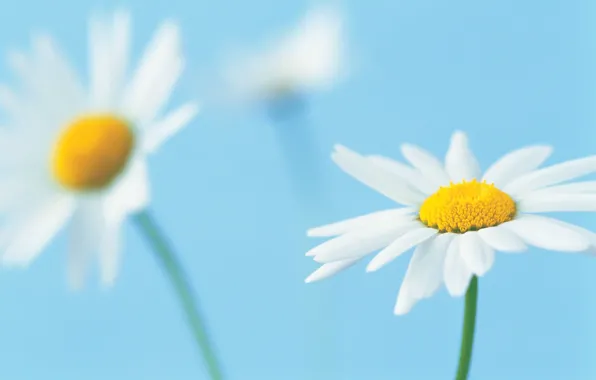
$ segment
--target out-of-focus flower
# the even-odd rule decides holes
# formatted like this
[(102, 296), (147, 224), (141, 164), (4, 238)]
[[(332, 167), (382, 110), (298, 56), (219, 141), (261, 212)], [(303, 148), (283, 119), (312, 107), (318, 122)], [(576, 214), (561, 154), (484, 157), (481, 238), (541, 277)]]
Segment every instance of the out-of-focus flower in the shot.
[(10, 121), (10, 127), (1, 131), (0, 148), (0, 209), (7, 217), (0, 238), (1, 264), (26, 266), (36, 257), (65, 224), (70, 223), (69, 278), (73, 286), (81, 286), (89, 264), (99, 258), (102, 282), (109, 286), (115, 280), (119, 266), (121, 225), (126, 217), (145, 208), (150, 200), (146, 157), (193, 118), (198, 110), (198, 105), (191, 101), (164, 115), (164, 108), (184, 68), (178, 25), (173, 22), (164, 22), (156, 32), (130, 80), (126, 79), (130, 52), (130, 16), (123, 11), (106, 18), (91, 18), (89, 30), (89, 56), (90, 84), (85, 86), (48, 35), (34, 36), (31, 53), (12, 54), (8, 59), (22, 85), (16, 92), (4, 86), (0, 89), (0, 103)]
[(417, 301), (432, 296), (443, 282), (451, 296), (461, 296), (465, 294), (472, 277), (485, 275), (493, 265), (496, 251), (509, 252), (522, 252), (530, 245), (549, 250), (574, 252), (596, 249), (596, 234), (579, 227), (553, 218), (533, 214), (537, 213), (567, 211), (596, 211), (596, 181), (563, 183), (596, 171), (596, 155), (538, 169), (553, 151), (549, 146), (530, 146), (509, 153), (495, 163), (482, 175), (476, 159), (468, 146), (467, 138), (463, 132), (455, 132), (443, 164), (433, 155), (416, 146), (404, 144), (400, 150), (410, 166), (381, 156), (362, 156), (342, 146), (337, 146), (332, 158), (347, 173), (405, 207), (381, 211), (309, 230), (309, 237), (335, 237), (311, 250), (306, 254), (323, 265), (308, 278), (306, 282), (316, 281), (333, 275), (354, 264), (373, 251), (382, 250), (368, 263), (367, 272), (376, 271), (408, 250), (415, 248), (399, 293), (394, 312), (399, 315), (409, 312)]
[(265, 50), (249, 56), (237, 58), (224, 69), (224, 79), (227, 84), (229, 94), (235, 101), (246, 102), (274, 102), (282, 99), (299, 97), (314, 91), (324, 90), (332, 87), (343, 72), (343, 63), (344, 46), (341, 16), (337, 9), (326, 6), (312, 9), (291, 32), (279, 39)]

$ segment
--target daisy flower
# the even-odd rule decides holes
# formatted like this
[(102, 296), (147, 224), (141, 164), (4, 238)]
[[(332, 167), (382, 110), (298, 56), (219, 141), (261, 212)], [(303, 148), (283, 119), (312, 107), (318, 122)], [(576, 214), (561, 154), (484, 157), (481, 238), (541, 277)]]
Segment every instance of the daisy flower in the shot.
[(147, 47), (137, 67), (127, 79), (130, 50), (130, 16), (124, 12), (118, 12), (108, 17), (92, 17), (89, 29), (89, 83), (85, 86), (48, 35), (33, 36), (31, 52), (10, 54), (9, 63), (21, 83), (15, 90), (3, 85), (0, 89), (0, 105), (8, 119), (8, 127), (0, 131), (0, 184), (0, 209), (5, 215), (0, 241), (1, 264), (24, 266), (29, 264), (67, 223), (70, 237), (68, 278), (73, 286), (81, 286), (90, 261), (99, 259), (102, 283), (111, 285), (116, 277), (119, 265), (122, 223), (128, 215), (143, 210), (150, 200), (146, 157), (194, 117), (198, 109), (194, 101), (184, 104), (165, 114), (164, 109), (184, 67), (178, 24), (169, 21), (162, 24)]
[(473, 276), (483, 277), (491, 268), (495, 260), (495, 252), (524, 252), (529, 245), (548, 250), (568, 252), (578, 252), (596, 248), (596, 235), (580, 227), (549, 217), (535, 214), (550, 212), (596, 211), (596, 183), (592, 181), (565, 183), (596, 171), (596, 155), (538, 169), (553, 151), (550, 146), (530, 146), (508, 153), (492, 165), (482, 174), (464, 133), (455, 132), (443, 163), (433, 155), (415, 145), (403, 144), (400, 151), (409, 165), (380, 156), (363, 156), (342, 146), (336, 146), (332, 158), (339, 167), (359, 181), (381, 193), (404, 207), (385, 210), (309, 230), (308, 237), (334, 237), (306, 253), (323, 265), (305, 280), (311, 282), (329, 277), (351, 266), (373, 251), (380, 250), (368, 264), (367, 272), (375, 271), (414, 247), (414, 251), (398, 295), (394, 311), (398, 316), (408, 313), (418, 300), (430, 297), (444, 283), (450, 295), (456, 297), (464, 295)]
[(278, 40), (267, 50), (238, 59), (224, 70), (224, 79), (228, 84), (232, 97), (244, 101), (263, 101), (268, 102), (309, 92), (330, 88), (338, 78), (342, 70), (343, 45), (342, 20), (338, 11), (328, 6), (320, 6), (308, 12), (302, 21), (289, 33)]

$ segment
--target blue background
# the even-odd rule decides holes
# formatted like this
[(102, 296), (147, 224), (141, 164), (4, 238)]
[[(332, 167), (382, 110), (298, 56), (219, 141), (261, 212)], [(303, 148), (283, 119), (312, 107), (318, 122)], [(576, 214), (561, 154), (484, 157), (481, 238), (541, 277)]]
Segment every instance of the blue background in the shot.
[[(330, 93), (312, 95), (304, 129), (272, 123), (261, 110), (239, 114), (217, 107), (207, 108), (192, 124), (151, 159), (153, 210), (179, 251), (199, 293), (229, 379), (250, 380), (395, 380), (452, 379), (458, 354), (463, 300), (449, 298), (444, 290), (402, 318), (391, 313), (408, 260), (404, 257), (375, 274), (365, 274), (363, 264), (324, 282), (306, 285), (302, 281), (317, 266), (302, 254), (319, 241), (305, 238), (306, 228), (388, 207), (392, 203), (339, 171), (327, 156), (335, 142), (362, 152), (399, 157), (398, 145), (411, 141), (443, 156), (452, 130), (465, 129), (484, 169), (504, 152), (536, 142), (555, 144), (553, 162), (594, 154), (596, 43), (594, 2), (587, 0), (449, 0), (352, 0), (345, 3), (351, 46), (352, 77)], [(170, 285), (135, 228), (127, 224), (124, 266), (115, 288), (105, 292), (93, 277), (84, 292), (71, 293), (65, 285), (65, 238), (62, 234), (28, 270), (4, 270), (0, 276), (0, 378), (12, 380), (207, 379)], [(596, 258), (533, 250), (525, 255), (499, 255), (494, 269), (481, 280), (477, 336), (471, 380), (596, 379), (596, 298)], [(0, 49), (26, 48), (31, 29), (51, 31), (82, 71), (86, 56), (86, 23), (90, 10), (125, 6), (134, 13), (134, 48), (137, 57), (158, 22), (171, 15), (181, 21), (189, 67), (173, 102), (205, 95), (205, 80), (217, 69), (223, 52), (230, 47), (255, 45), (294, 24), (313, 3), (291, 0), (180, 0), (95, 4), (72, 0), (22, 0), (5, 4), (0, 15)], [(596, 230), (593, 214), (565, 217)], [(2, 65), (1, 80), (10, 80), (10, 72)], [(300, 152), (309, 160), (294, 161)]]

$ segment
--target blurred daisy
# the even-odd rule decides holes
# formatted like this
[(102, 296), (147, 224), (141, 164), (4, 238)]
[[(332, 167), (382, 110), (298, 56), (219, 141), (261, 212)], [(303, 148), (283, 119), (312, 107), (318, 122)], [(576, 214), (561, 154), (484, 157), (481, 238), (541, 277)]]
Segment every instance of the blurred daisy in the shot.
[(89, 30), (89, 58), (90, 82), (87, 89), (49, 36), (41, 35), (33, 38), (30, 54), (13, 54), (9, 56), (10, 65), (21, 82), (20, 88), (14, 91), (6, 87), (0, 88), (0, 103), (10, 121), (10, 127), (0, 132), (0, 184), (0, 209), (6, 216), (0, 238), (1, 262), (6, 265), (27, 265), (37, 256), (66, 223), (70, 223), (69, 278), (73, 286), (81, 286), (90, 261), (99, 258), (102, 283), (111, 284), (116, 278), (120, 253), (120, 229), (126, 216), (144, 209), (150, 201), (146, 157), (193, 118), (197, 111), (196, 103), (187, 103), (166, 114), (164, 109), (184, 66), (178, 27), (174, 22), (164, 22), (156, 32), (130, 79), (126, 80), (130, 51), (130, 16), (125, 13), (117, 13), (108, 18), (92, 18)]
[(444, 283), (451, 296), (463, 296), (473, 276), (482, 276), (490, 270), (495, 260), (495, 251), (510, 252), (522, 252), (530, 245), (544, 249), (568, 252), (578, 252), (596, 248), (596, 235), (580, 227), (534, 213), (569, 211), (596, 211), (596, 182), (563, 183), (596, 171), (596, 156), (574, 160), (544, 168), (537, 169), (553, 151), (549, 146), (531, 146), (511, 152), (490, 166), (483, 176), (463, 132), (455, 132), (443, 164), (431, 154), (418, 147), (406, 144), (400, 150), (410, 166), (381, 156), (363, 156), (339, 145), (331, 157), (347, 173), (405, 207), (381, 211), (309, 230), (308, 236), (334, 238), (310, 250), (307, 255), (324, 264), (305, 281), (310, 282), (327, 278), (352, 265), (373, 251), (381, 250), (367, 265), (367, 272), (376, 271), (408, 250), (415, 248), (399, 293), (394, 312), (399, 315), (409, 312), (417, 301), (431, 296)]
[(306, 93), (330, 88), (335, 83), (342, 71), (343, 42), (341, 17), (338, 11), (329, 7), (319, 7), (310, 11), (298, 25), (291, 32), (280, 39), (267, 50), (244, 58), (237, 59), (225, 69), (224, 79), (228, 84), (232, 97), (243, 102), (274, 102), (288, 98), (295, 98)]

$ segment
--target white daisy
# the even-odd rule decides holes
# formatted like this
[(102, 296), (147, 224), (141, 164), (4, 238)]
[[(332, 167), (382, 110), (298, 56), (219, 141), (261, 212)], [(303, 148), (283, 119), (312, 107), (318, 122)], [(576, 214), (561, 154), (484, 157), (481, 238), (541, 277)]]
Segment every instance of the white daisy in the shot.
[(403, 144), (400, 150), (410, 166), (381, 156), (362, 156), (342, 146), (337, 146), (331, 158), (345, 171), (358, 180), (405, 207), (381, 211), (309, 230), (308, 237), (335, 237), (309, 251), (307, 255), (323, 265), (305, 280), (310, 282), (327, 278), (351, 266), (373, 251), (381, 250), (367, 265), (367, 272), (376, 271), (411, 248), (415, 249), (399, 293), (394, 312), (399, 315), (409, 312), (418, 300), (430, 297), (444, 283), (451, 296), (463, 296), (473, 275), (482, 276), (489, 271), (495, 261), (495, 251), (522, 252), (530, 245), (548, 250), (578, 252), (596, 248), (596, 234), (574, 225), (535, 213), (566, 211), (596, 211), (596, 183), (591, 181), (560, 184), (596, 171), (596, 155), (538, 169), (553, 151), (550, 146), (530, 146), (509, 153), (489, 167), (483, 176), (463, 132), (455, 132), (443, 163), (426, 151), (413, 145)]
[(198, 110), (196, 103), (187, 103), (164, 115), (164, 108), (184, 67), (178, 25), (165, 21), (157, 31), (130, 80), (126, 80), (130, 49), (130, 16), (126, 13), (115, 13), (112, 18), (91, 18), (89, 32), (90, 85), (86, 89), (70, 65), (63, 57), (50, 37), (43, 35), (34, 37), (31, 53), (10, 54), (9, 62), (22, 84), (16, 92), (3, 85), (0, 89), (0, 104), (9, 120), (10, 127), (0, 131), (0, 184), (0, 210), (5, 214), (3, 230), (0, 236), (1, 264), (26, 266), (35, 258), (66, 223), (70, 222), (69, 277), (73, 286), (81, 286), (90, 261), (99, 258), (102, 283), (111, 284), (116, 279), (120, 252), (120, 228), (125, 217), (146, 207), (149, 201), (149, 187), (146, 156), (192, 119)]
[(242, 101), (271, 101), (283, 96), (300, 94), (329, 88), (335, 83), (342, 71), (343, 43), (342, 20), (338, 11), (329, 6), (313, 8), (291, 32), (280, 39), (268, 49), (259, 53), (235, 60), (232, 64), (226, 67), (223, 74), (233, 98)]

